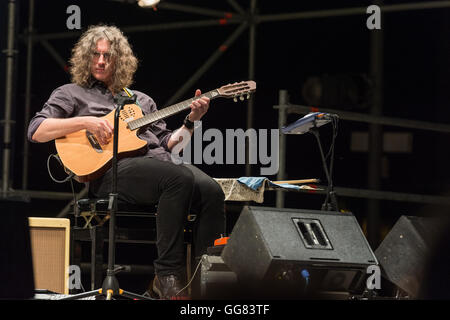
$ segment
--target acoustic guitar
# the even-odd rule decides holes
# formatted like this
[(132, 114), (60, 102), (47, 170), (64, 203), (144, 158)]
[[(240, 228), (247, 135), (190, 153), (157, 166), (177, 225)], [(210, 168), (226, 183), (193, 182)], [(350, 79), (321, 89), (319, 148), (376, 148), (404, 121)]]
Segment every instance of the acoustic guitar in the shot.
[[(134, 156), (142, 152), (146, 151), (147, 142), (137, 137), (139, 130), (157, 121), (178, 113), (189, 108), (189, 106), (193, 101), (202, 97), (208, 97), (210, 100), (218, 98), (233, 98), (234, 101), (243, 100), (256, 90), (256, 83), (253, 81), (245, 81), (226, 85), (203, 94), (197, 97), (194, 97), (144, 116), (140, 107), (134, 104), (128, 104), (124, 106), (120, 113), (119, 126), (118, 158)], [(113, 155), (113, 138), (107, 145), (101, 145), (94, 134), (84, 129), (67, 135), (61, 138), (55, 139), (55, 145), (59, 156), (66, 170), (73, 173), (76, 181), (83, 182), (87, 182), (95, 179), (101, 176), (110, 168)], [(113, 126), (115, 110), (101, 118), (107, 119)]]

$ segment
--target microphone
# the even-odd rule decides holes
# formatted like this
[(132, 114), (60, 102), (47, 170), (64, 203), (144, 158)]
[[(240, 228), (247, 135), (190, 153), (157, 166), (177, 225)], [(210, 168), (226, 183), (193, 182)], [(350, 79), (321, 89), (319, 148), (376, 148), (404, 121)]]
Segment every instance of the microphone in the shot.
[(333, 119), (339, 117), (335, 114), (332, 114), (320, 112), (314, 112), (308, 114), (294, 122), (288, 125), (281, 128), (282, 133), (287, 134), (303, 134), (309, 132), (310, 129), (314, 127), (319, 127), (324, 125), (332, 121)]

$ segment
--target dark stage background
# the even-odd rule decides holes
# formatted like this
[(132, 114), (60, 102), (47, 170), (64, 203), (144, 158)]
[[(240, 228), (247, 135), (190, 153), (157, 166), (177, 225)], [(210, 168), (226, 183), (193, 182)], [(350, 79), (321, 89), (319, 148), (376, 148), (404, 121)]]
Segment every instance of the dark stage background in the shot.
[[(255, 79), (258, 88), (254, 96), (254, 128), (277, 128), (278, 115), (273, 106), (278, 104), (278, 93), (281, 88), (289, 91), (291, 104), (308, 104), (302, 94), (302, 88), (308, 77), (328, 75), (338, 85), (345, 86), (345, 82), (356, 75), (367, 75), (370, 79), (370, 40), (372, 31), (366, 28), (367, 15), (347, 16), (261, 23), (256, 28), (256, 46)], [(384, 34), (383, 101), (383, 115), (393, 117), (449, 124), (450, 95), (448, 77), (450, 73), (449, 50), (450, 28), (450, 8), (402, 11), (382, 14), (382, 29)], [(145, 32), (131, 32), (126, 34), (139, 60), (139, 66), (132, 89), (143, 91), (152, 97), (162, 109), (171, 97), (239, 25), (225, 24), (216, 26)], [(449, 172), (448, 133), (384, 126), (383, 131), (411, 133), (413, 138), (412, 153), (383, 153), (383, 173), (381, 190), (433, 195), (447, 195), (449, 190)], [(143, 9), (134, 4), (111, 1), (37, 0), (35, 7), (35, 31), (39, 34), (62, 32), (80, 32), (68, 30), (66, 8), (74, 3), (80, 7), (82, 32), (91, 24), (103, 23), (113, 24), (119, 27), (208, 19), (213, 18), (162, 9)], [(334, 177), (335, 186), (368, 189), (368, 152), (353, 152), (350, 147), (352, 132), (368, 130), (368, 124), (341, 120), (336, 145)], [(22, 36), (18, 42), (18, 54), (15, 83), (14, 115), (16, 122), (14, 129), (13, 189), (22, 189), (23, 137), (27, 123), (23, 123), (26, 64), (26, 48), (23, 36), (27, 28), (28, 12), (28, 1), (19, 1), (19, 20), (16, 26)], [(246, 30), (181, 99), (191, 98), (196, 88), (206, 91), (231, 82), (248, 80), (248, 66), (249, 34)], [(32, 78), (31, 116), (41, 108), (53, 89), (70, 81), (70, 75), (55, 60), (43, 46), (37, 43), (34, 47)], [(287, 137), (287, 179), (319, 178), (325, 181), (318, 148), (312, 135)], [(46, 161), (49, 154), (55, 152), (53, 143), (30, 144), (29, 190), (72, 192), (69, 183), (57, 184), (52, 181), (47, 172)], [(203, 120), (203, 129), (217, 128), (224, 132), (226, 128), (246, 128), (246, 103), (219, 99), (212, 102), (210, 110)], [(267, 14), (358, 7), (367, 7), (372, 1), (257, 1), (258, 14)], [(431, 215), (445, 213), (449, 207), (393, 201), (381, 201), (379, 216), (381, 220), (380, 239), (386, 234), (401, 215)], [(345, 87), (337, 94), (331, 95), (326, 107), (369, 114), (370, 97), (359, 104), (352, 104)], [(289, 208), (320, 209), (324, 196), (303, 193), (287, 193), (285, 206)], [(365, 229), (368, 199), (340, 197), (338, 193), (340, 208), (354, 213)], [(213, 178), (245, 176), (245, 165), (198, 165)], [(55, 217), (68, 201), (32, 199), (33, 215)], [(64, 61), (68, 61), (72, 48), (79, 36), (69, 38), (50, 40), (51, 44)], [(226, 1), (178, 1), (184, 4), (228, 12), (234, 10)], [(1, 48), (5, 47), (6, 25), (6, 1), (2, 1), (1, 8), (0, 32)], [(185, 113), (166, 119), (169, 128), (176, 129), (181, 125)], [(325, 149), (330, 146), (331, 126), (321, 127)], [(275, 206), (275, 194), (266, 192), (264, 206)], [(0, 75), (2, 98), (4, 87), (4, 57), (2, 56)], [(386, 4), (412, 3), (417, 1), (385, 1)], [(247, 11), (251, 1), (239, 1), (240, 5)], [(259, 167), (254, 165), (252, 175), (259, 175)], [(289, 115), (288, 124), (301, 116)], [(75, 184), (75, 191), (80, 191), (83, 185)]]

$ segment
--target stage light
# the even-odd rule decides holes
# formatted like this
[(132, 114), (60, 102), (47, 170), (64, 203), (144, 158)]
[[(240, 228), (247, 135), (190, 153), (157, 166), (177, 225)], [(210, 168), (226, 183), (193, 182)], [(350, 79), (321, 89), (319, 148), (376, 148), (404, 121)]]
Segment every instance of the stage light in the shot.
[(160, 1), (161, 0), (139, 0), (138, 3), (139, 6), (144, 8), (153, 7), (157, 5)]

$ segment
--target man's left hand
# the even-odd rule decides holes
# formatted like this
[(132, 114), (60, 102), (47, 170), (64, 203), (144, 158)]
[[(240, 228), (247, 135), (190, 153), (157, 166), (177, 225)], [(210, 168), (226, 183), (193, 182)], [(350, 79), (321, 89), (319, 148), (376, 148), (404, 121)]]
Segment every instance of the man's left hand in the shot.
[[(198, 99), (195, 99), (190, 105), (191, 111), (189, 115), (189, 120), (193, 122), (196, 121), (200, 120), (203, 116), (208, 110), (210, 101), (210, 99), (206, 97), (202, 97)], [(195, 97), (197, 97), (201, 95), (201, 90), (197, 89), (195, 93)]]

